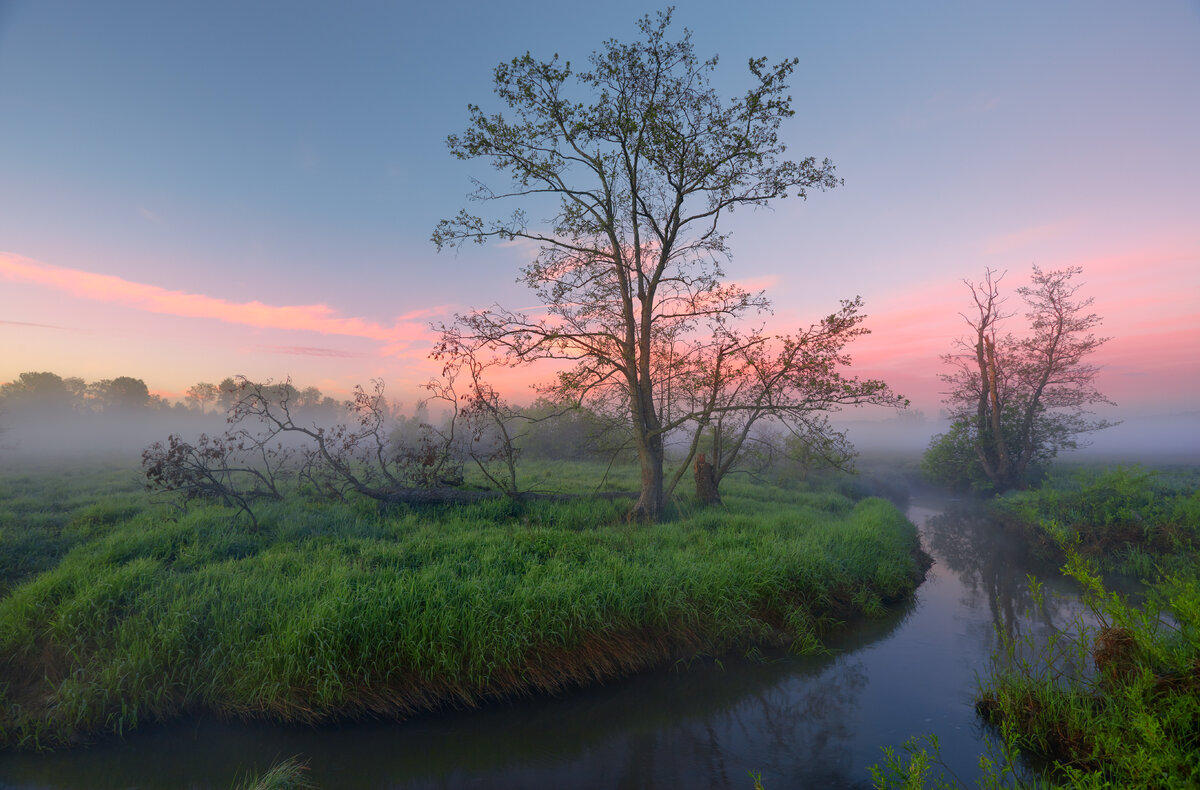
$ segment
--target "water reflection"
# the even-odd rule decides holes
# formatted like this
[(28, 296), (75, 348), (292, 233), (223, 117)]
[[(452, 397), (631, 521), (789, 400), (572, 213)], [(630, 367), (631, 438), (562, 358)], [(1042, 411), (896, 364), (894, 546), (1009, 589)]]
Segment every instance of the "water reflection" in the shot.
[[(948, 501), (942, 512), (929, 516), (923, 523), (922, 536), (930, 551), (956, 575), (965, 595), (963, 606), (974, 611), (986, 606), (994, 634), (1001, 634), (1009, 643), (1028, 639), (1043, 640), (1069, 623), (1080, 610), (1074, 583), (1062, 577), (1057, 566), (1028, 556), (1020, 538), (990, 519), (979, 503), (971, 501)], [(1037, 580), (1039, 591), (1036, 595), (1030, 576)]]
[[(707, 659), (556, 697), (520, 700), (477, 711), (450, 711), (399, 722), (363, 722), (319, 729), (199, 720), (148, 729), (126, 740), (52, 755), (0, 754), (0, 787), (93, 790), (231, 787), (238, 776), (297, 753), (310, 762), (313, 779), (325, 789), (573, 787), (602, 788), (752, 787), (748, 771), (761, 772), (766, 787), (868, 787), (867, 766), (882, 759), (880, 749), (921, 733), (938, 734), (947, 763), (962, 779), (974, 778), (984, 736), (973, 709), (978, 675), (986, 671), (1000, 633), (1015, 636), (1052, 631), (1068, 621), (1078, 606), (1069, 584), (1057, 580), (1052, 568), (1030, 563), (999, 529), (969, 507), (934, 501), (910, 506), (909, 513), (936, 563), (915, 602), (893, 609), (886, 618), (852, 624), (833, 639), (834, 654), (819, 657), (769, 656), (764, 660)], [(1040, 602), (1030, 588), (1029, 572), (1048, 580)]]
[(817, 785), (850, 785), (863, 775), (850, 747), (859, 709), (858, 696), (868, 681), (868, 666), (851, 655), (810, 659), (727, 660), (720, 666), (710, 661), (565, 696), (496, 706), (482, 711), (428, 715), (402, 723), (370, 722), (311, 729), (201, 720), (140, 733), (119, 744), (105, 744), (54, 755), (4, 755), (0, 768), (6, 787), (69, 788), (229, 788), (237, 771), (268, 766), (273, 760), (299, 753), (310, 761), (313, 778), (325, 788), (574, 787), (747, 787), (749, 770), (763, 771), (764, 777), (807, 777)]

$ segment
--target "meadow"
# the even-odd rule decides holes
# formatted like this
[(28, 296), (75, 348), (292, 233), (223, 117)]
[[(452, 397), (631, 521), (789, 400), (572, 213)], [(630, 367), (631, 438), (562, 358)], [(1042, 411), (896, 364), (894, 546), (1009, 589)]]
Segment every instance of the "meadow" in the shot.
[[(723, 486), (724, 508), (699, 508), (681, 499), (665, 524), (646, 526), (623, 522), (630, 500), (590, 498), (520, 503), (499, 499), (461, 506), (382, 508), (370, 501), (320, 502), (293, 497), (256, 508), (257, 530), (227, 508), (200, 504), (181, 510), (144, 492), (136, 469), (95, 463), (69, 468), (7, 470), (0, 481), (0, 745), (38, 749), (77, 743), (102, 734), (125, 735), (145, 723), (196, 713), (318, 723), (357, 716), (400, 716), (448, 706), (469, 707), (512, 695), (558, 691), (632, 673), (673, 660), (782, 644), (798, 651), (821, 650), (820, 637), (846, 618), (879, 614), (886, 602), (909, 596), (924, 574), (915, 530), (889, 501), (734, 480)], [(604, 466), (555, 464), (556, 484), (583, 490), (604, 474)], [(633, 470), (616, 470), (607, 486), (616, 490), (631, 488)]]

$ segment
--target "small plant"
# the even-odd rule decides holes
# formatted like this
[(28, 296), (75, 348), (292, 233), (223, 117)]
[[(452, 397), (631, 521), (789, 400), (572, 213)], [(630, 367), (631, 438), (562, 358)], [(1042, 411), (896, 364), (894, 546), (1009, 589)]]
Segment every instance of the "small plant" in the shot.
[(266, 772), (258, 776), (253, 776), (237, 784), (233, 790), (318, 790), (318, 786), (307, 777), (308, 767), (296, 757), (291, 757), (273, 766)]

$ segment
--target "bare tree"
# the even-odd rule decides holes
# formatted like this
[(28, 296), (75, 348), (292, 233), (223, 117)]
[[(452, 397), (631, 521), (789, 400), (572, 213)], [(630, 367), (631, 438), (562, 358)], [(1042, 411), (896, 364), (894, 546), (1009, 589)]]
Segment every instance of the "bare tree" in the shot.
[[(487, 368), (505, 364), (503, 358), (482, 358), (477, 349), (466, 346), (445, 333), (435, 348), (433, 357), (444, 362), (441, 380), (430, 381), (426, 386), (432, 398), (449, 406), (448, 432), (461, 426), (467, 434), (456, 441), (462, 454), (471, 460), (490, 483), (510, 497), (520, 496), (517, 475), (517, 459), (520, 453), (516, 443), (515, 423), (521, 416), (519, 411), (506, 402), (485, 378)], [(449, 441), (455, 444), (455, 438), (451, 434)]]
[[(1080, 286), (1070, 280), (1082, 272), (1081, 266), (1046, 272), (1034, 265), (1031, 285), (1016, 290), (1026, 304), (1027, 334), (998, 336), (999, 325), (1013, 314), (1004, 312), (999, 287), (1002, 276), (988, 268), (981, 283), (965, 282), (973, 295), (974, 311), (963, 316), (972, 330), (971, 337), (957, 341), (960, 351), (942, 358), (956, 370), (941, 377), (949, 386), (945, 400), (954, 420), (951, 432), (935, 438), (930, 451), (950, 465), (975, 463), (995, 490), (1026, 487), (1032, 467), (1051, 460), (1059, 450), (1078, 447), (1081, 435), (1113, 425), (1107, 421), (1090, 419), (1086, 406), (1110, 402), (1093, 384), (1099, 368), (1085, 359), (1109, 339), (1092, 333), (1103, 319), (1087, 311), (1094, 299), (1076, 297)], [(972, 457), (962, 458), (964, 449)]]
[(158, 442), (143, 450), (142, 461), (148, 489), (181, 496), (182, 505), (194, 500), (212, 499), (236, 508), (247, 515), (256, 530), (258, 522), (252, 506), (257, 501), (282, 499), (280, 476), (287, 473), (291, 454), (281, 448), (268, 449), (266, 445), (245, 442), (243, 437), (233, 434), (214, 437), (202, 433), (195, 443), (186, 442), (178, 434), (171, 434), (166, 444)]
[(238, 376), (225, 390), (234, 396), (227, 416), (229, 431), (218, 437), (203, 435), (193, 444), (175, 434), (143, 451), (143, 467), (149, 489), (182, 495), (183, 500), (212, 499), (237, 507), (257, 523), (252, 507), (256, 501), (281, 499), (286, 491), (306, 486), (320, 497), (342, 498), (351, 492), (383, 501), (421, 500), (423, 496), (412, 489), (431, 489), (444, 484), (454, 462), (435, 438), (417, 446), (401, 446), (392, 442), (383, 382), (375, 379), (371, 391), (356, 386), (352, 400), (345, 405), (349, 421), (324, 426), (306, 418), (302, 394), (289, 381), (260, 383)]
[(766, 300), (724, 281), (720, 261), (728, 256), (728, 235), (718, 230), (722, 216), (740, 206), (764, 206), (774, 199), (837, 186), (830, 161), (786, 161), (777, 130), (794, 113), (786, 82), (797, 62), (794, 58), (770, 66), (764, 57), (749, 60), (753, 86), (742, 96), (726, 102), (709, 84), (717, 59), (698, 61), (687, 30), (679, 41), (667, 40), (671, 11), (640, 20), (641, 39), (628, 45), (610, 39), (590, 57), (590, 69), (577, 73), (556, 58), (538, 62), (528, 53), (496, 68), (493, 87), (512, 115), (490, 114), (471, 104), (469, 129), (447, 140), (452, 153), (462, 159), (484, 158), (511, 180), (511, 189), (497, 192), (480, 183), (472, 198), (481, 201), (558, 201), (547, 227), (533, 227), (520, 207), (506, 219), (489, 222), (466, 211), (439, 223), (432, 237), (438, 248), (491, 239), (532, 241), (541, 250), (520, 277), (547, 307), (543, 316), (496, 307), (464, 314), (443, 331), (468, 344), (482, 342), (520, 362), (551, 358), (575, 363), (558, 381), (557, 393), (580, 400), (596, 392), (615, 389), (623, 402), (641, 468), (641, 492), (631, 516), (653, 522), (662, 517), (664, 494), (664, 433), (661, 352), (710, 317), (733, 318)]

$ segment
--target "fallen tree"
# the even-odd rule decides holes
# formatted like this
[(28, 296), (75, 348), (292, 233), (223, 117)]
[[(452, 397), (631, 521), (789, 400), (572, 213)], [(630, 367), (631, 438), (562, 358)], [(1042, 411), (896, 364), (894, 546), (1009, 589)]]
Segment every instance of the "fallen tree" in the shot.
[[(481, 376), (485, 365), (460, 357), (448, 364), (442, 379), (427, 384), (432, 399), (446, 403), (451, 411), (441, 428), (422, 421), (414, 435), (403, 435), (392, 422), (382, 380), (373, 380), (371, 391), (356, 386), (352, 399), (344, 404), (345, 421), (327, 427), (304, 419), (295, 405), (296, 390), (288, 380), (278, 384), (254, 382), (242, 376), (235, 378), (236, 394), (227, 416), (230, 428), (221, 436), (202, 435), (193, 443), (176, 434), (143, 450), (142, 459), (147, 489), (178, 496), (181, 507), (194, 500), (216, 501), (244, 512), (256, 529), (255, 503), (281, 500), (287, 491), (298, 491), (317, 498), (342, 500), (354, 494), (384, 503), (420, 505), (467, 504), (491, 499), (536, 500), (563, 500), (580, 496), (524, 491), (517, 484), (513, 436), (507, 422), (507, 407)], [(473, 462), (493, 488), (464, 488), (466, 462)], [(608, 492), (589, 495), (604, 498), (637, 498), (637, 492)], [(465, 371), (469, 380), (466, 394), (455, 388)]]

